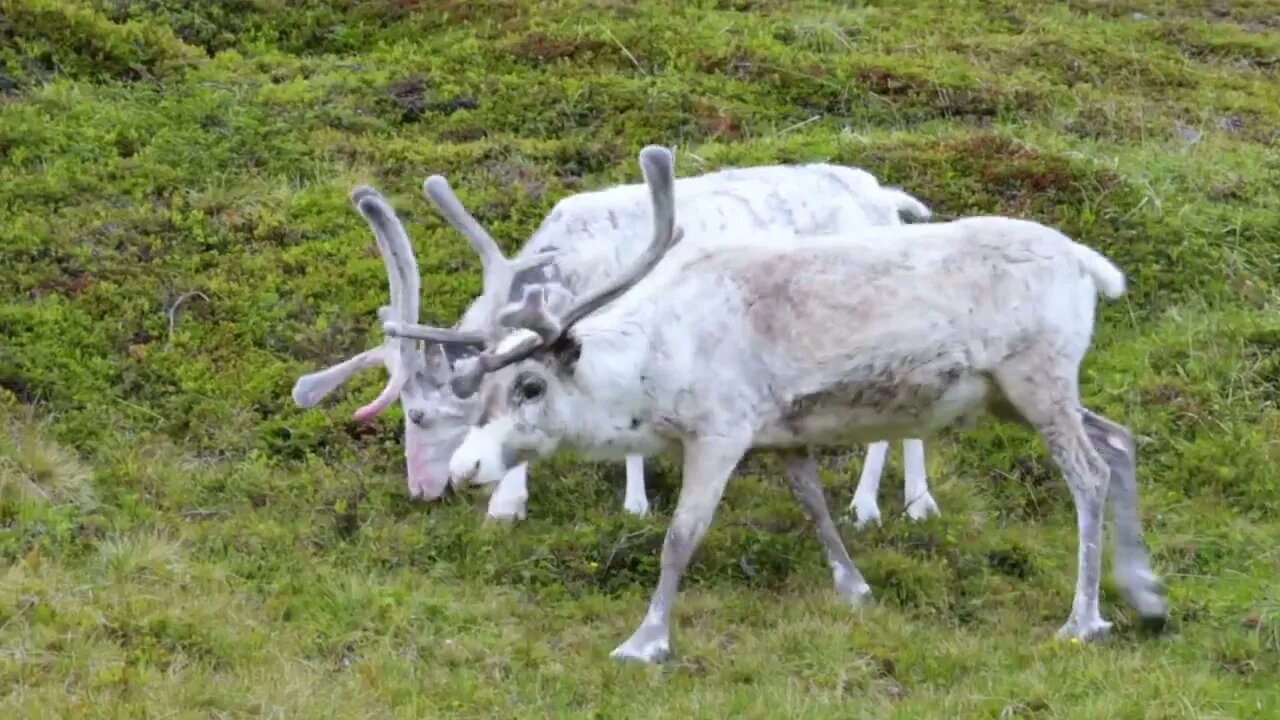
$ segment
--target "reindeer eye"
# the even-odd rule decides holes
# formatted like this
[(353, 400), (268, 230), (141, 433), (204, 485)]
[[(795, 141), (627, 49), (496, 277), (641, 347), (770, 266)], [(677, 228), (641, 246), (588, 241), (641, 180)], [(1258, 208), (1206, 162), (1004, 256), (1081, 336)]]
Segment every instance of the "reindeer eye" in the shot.
[(545, 381), (539, 377), (530, 375), (521, 379), (516, 386), (516, 391), (519, 398), (526, 401), (530, 401), (538, 399), (545, 393), (546, 387)]

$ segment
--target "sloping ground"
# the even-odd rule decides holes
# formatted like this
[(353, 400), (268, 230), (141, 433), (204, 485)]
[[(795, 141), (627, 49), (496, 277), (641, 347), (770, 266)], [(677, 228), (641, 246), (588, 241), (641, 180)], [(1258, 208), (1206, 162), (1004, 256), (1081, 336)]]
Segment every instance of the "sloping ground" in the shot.
[[(842, 717), (1278, 717), (1280, 709), (1280, 168), (1280, 12), (1272, 2), (1134, 1), (887, 3), (488, 0), (484, 2), (241, 0), (202, 4), (161, 0), (0, 0), (0, 556), (0, 713), (7, 717)], [(377, 341), (373, 317), (387, 290), (370, 234), (345, 197), (361, 181), (385, 191), (405, 219), (423, 270), (425, 321), (451, 322), (479, 290), (478, 261), (419, 195), (423, 178), (442, 171), (483, 223), (513, 249), (565, 193), (639, 178), (635, 154), (645, 142), (676, 144), (681, 175), (730, 164), (827, 159), (863, 167), (947, 214), (1002, 213), (1042, 219), (1115, 258), (1130, 275), (1132, 291), (1104, 307), (1083, 382), (1087, 401), (1139, 433), (1141, 498), (1157, 567), (1169, 585), (1174, 627), (1166, 637), (1144, 637), (1113, 592), (1103, 610), (1118, 625), (1110, 643), (1087, 647), (1051, 639), (1069, 609), (1075, 549), (1073, 514), (1064, 484), (1028, 433), (990, 425), (931, 443), (930, 473), (944, 517), (916, 525), (902, 519), (900, 469), (886, 469), (883, 528), (844, 534), (880, 602), (858, 614), (837, 605), (817, 543), (767, 461), (733, 483), (679, 601), (675, 663), (663, 669), (616, 665), (606, 655), (637, 623), (656, 577), (657, 553), (678, 482), (669, 465), (652, 465), (657, 516), (646, 521), (622, 515), (620, 466), (558, 461), (536, 466), (529, 521), (514, 528), (482, 527), (483, 499), (460, 496), (430, 507), (409, 502), (403, 483), (399, 409), (362, 428), (349, 415), (383, 380), (375, 372), (310, 412), (293, 408), (288, 392), (295, 377)], [(848, 504), (860, 454), (826, 462), (830, 503)]]

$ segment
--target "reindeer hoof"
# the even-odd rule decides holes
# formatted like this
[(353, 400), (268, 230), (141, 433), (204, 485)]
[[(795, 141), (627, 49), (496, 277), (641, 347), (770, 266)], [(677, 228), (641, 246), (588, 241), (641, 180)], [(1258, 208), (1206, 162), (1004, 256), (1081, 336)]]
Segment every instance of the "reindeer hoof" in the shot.
[(856, 497), (850, 508), (854, 517), (854, 524), (856, 529), (862, 530), (872, 526), (881, 524), (881, 515), (877, 506), (874, 501), (868, 502), (859, 502)]
[(487, 519), (495, 522), (508, 523), (527, 519), (527, 496), (518, 497), (501, 498), (495, 497), (491, 502), (487, 512)]
[(1167, 591), (1161, 580), (1148, 569), (1143, 568), (1129, 572), (1117, 571), (1116, 577), (1122, 593), (1128, 604), (1136, 610), (1141, 628), (1149, 632), (1161, 632), (1167, 628), (1169, 616), (1166, 596)]
[(909, 518), (914, 521), (921, 521), (929, 517), (940, 516), (940, 511), (933, 497), (930, 494), (926, 493), (912, 500), (906, 508), (906, 513)]
[(668, 633), (665, 628), (643, 625), (626, 641), (610, 652), (610, 657), (622, 660), (631, 660), (651, 664), (663, 663), (670, 659), (671, 655)]
[(527, 519), (527, 511), (525, 507), (521, 507), (509, 510), (488, 510), (486, 518), (489, 522), (506, 524), (521, 521)]
[(874, 597), (870, 586), (863, 582), (855, 585), (837, 585), (837, 591), (842, 598), (853, 608), (860, 608), (870, 603)]
[(1080, 621), (1072, 618), (1058, 630), (1056, 635), (1060, 639), (1068, 639), (1081, 642), (1090, 642), (1103, 639), (1110, 635), (1112, 623), (1096, 618), (1089, 621)]

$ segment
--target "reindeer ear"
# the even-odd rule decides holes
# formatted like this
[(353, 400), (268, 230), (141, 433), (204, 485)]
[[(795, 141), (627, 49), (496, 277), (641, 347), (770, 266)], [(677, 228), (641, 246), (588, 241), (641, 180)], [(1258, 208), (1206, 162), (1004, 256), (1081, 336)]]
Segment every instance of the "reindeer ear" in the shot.
[(550, 353), (562, 370), (567, 373), (572, 373), (581, 354), (581, 344), (570, 331), (559, 338), (550, 348)]

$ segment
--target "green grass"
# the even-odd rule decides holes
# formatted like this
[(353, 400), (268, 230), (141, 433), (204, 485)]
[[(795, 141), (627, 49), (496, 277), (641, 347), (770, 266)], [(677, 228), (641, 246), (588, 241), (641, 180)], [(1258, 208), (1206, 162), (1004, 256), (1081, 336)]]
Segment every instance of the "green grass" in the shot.
[[(1280, 716), (1280, 149), (1280, 14), (1265, 0), (830, 3), (744, 0), (714, 2), (303, 0), (0, 0), (0, 710), (2, 717), (634, 717), (1239, 718)], [(1074, 518), (1065, 485), (1029, 433), (992, 424), (930, 443), (930, 477), (944, 517), (916, 525), (903, 519), (897, 450), (883, 480), (884, 527), (844, 535), (879, 602), (857, 614), (838, 605), (816, 540), (766, 460), (734, 481), (676, 607), (675, 662), (661, 669), (621, 665), (606, 656), (638, 623), (657, 575), (657, 552), (679, 481), (669, 462), (651, 464), (656, 517), (644, 521), (621, 513), (621, 466), (560, 459), (535, 466), (529, 521), (514, 527), (484, 527), (482, 497), (462, 495), (425, 507), (405, 495), (398, 407), (366, 429), (349, 418), (383, 380), (372, 372), (315, 410), (299, 411), (288, 398), (294, 378), (378, 341), (373, 315), (387, 291), (370, 233), (345, 197), (361, 181), (385, 191), (405, 220), (424, 274), (424, 319), (450, 324), (479, 290), (478, 261), (419, 195), (423, 178), (440, 171), (509, 250), (567, 193), (639, 178), (635, 155), (649, 141), (675, 145), (682, 176), (733, 164), (824, 159), (863, 167), (947, 214), (1007, 213), (1046, 221), (1115, 258), (1131, 277), (1130, 294), (1104, 306), (1083, 381), (1086, 400), (1139, 435), (1141, 503), (1156, 565), (1170, 587), (1172, 632), (1148, 638), (1109, 586), (1103, 603), (1116, 635), (1096, 647), (1055, 641), (1074, 583)], [(858, 469), (854, 463), (826, 462), (829, 502), (847, 506)]]

